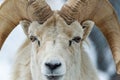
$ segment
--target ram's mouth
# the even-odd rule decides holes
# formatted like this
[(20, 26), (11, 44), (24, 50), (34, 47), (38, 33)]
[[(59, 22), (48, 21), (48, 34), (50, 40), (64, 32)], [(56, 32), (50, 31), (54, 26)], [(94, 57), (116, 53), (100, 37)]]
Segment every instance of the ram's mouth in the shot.
[(64, 76), (60, 75), (59, 76), (57, 75), (58, 76), (50, 75), (51, 76), (46, 75), (47, 79), (50, 80), (58, 80)]

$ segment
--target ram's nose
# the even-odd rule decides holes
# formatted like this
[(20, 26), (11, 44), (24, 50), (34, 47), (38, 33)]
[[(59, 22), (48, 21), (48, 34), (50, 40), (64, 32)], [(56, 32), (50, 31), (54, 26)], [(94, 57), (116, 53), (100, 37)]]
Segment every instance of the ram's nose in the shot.
[(65, 62), (62, 58), (58, 57), (50, 57), (46, 58), (42, 64), (41, 68), (41, 72), (45, 77), (46, 78), (48, 79), (46, 80), (59, 80), (61, 77), (61, 79), (65, 77), (62, 77), (65, 75), (66, 71), (66, 66)]
[(46, 62), (45, 64), (46, 68), (47, 68), (52, 71), (57, 69), (61, 67), (62, 66), (61, 62), (58, 62), (54, 61), (52, 62)]

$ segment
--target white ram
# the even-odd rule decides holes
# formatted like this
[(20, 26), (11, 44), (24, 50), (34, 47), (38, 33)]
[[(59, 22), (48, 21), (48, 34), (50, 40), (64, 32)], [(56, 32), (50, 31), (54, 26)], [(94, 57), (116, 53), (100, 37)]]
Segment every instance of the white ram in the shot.
[(99, 80), (97, 75), (96, 70), (92, 65), (85, 48), (86, 45), (90, 47), (90, 46), (86, 39), (89, 34), (91, 30), (94, 25), (94, 22), (90, 21), (86, 21), (82, 23), (82, 26), (76, 21), (71, 24), (72, 25), (67, 25), (63, 19), (59, 16), (56, 14), (55, 14), (43, 24), (42, 25), (37, 22), (38, 21), (33, 21), (32, 23), (25, 21), (22, 22), (24, 29), (25, 32), (28, 37), (33, 42), (28, 41), (22, 46), (17, 56), (15, 65), (14, 70), (13, 80), (89, 80)]
[[(116, 15), (114, 10), (108, 0), (68, 0), (63, 6), (61, 10), (57, 13), (64, 19), (67, 24), (70, 24), (76, 20), (80, 23), (85, 20), (89, 19), (94, 21), (95, 23), (100, 29), (103, 33), (107, 40), (110, 46), (113, 56), (114, 60), (116, 64), (117, 73), (120, 73), (120, 54), (119, 56), (120, 48), (120, 27), (119, 22)], [(53, 15), (54, 11), (52, 11), (48, 5), (45, 1), (46, 0), (5, 0), (5, 2), (1, 5), (0, 12), (0, 48), (1, 48), (5, 40), (11, 31), (18, 25), (19, 21), (24, 20), (35, 21), (35, 20), (42, 24), (49, 18)], [(102, 7), (101, 5), (102, 3)]]
[[(79, 24), (89, 19), (93, 20), (103, 33), (105, 36), (109, 44), (112, 51), (113, 55), (116, 65), (118, 73), (120, 72), (120, 56), (119, 58), (120, 46), (119, 44), (120, 40), (120, 30), (119, 23), (115, 14), (115, 13), (108, 0), (68, 0), (65, 5), (63, 5), (62, 9), (59, 11), (52, 11), (48, 5), (45, 1), (46, 0), (5, 0), (5, 2), (1, 5), (0, 12), (0, 48), (1, 48), (3, 43), (7, 37), (8, 35), (19, 22), (19, 21), (23, 20), (27, 20), (31, 22), (30, 27), (29, 29), (26, 27), (24, 28), (26, 35), (35, 43), (33, 49), (32, 47), (33, 51), (38, 51), (35, 53), (39, 52), (39, 46), (35, 45), (37, 42), (40, 47), (40, 49), (43, 44), (45, 46), (40, 50), (41, 52), (42, 50), (41, 55), (44, 53), (46, 54), (46, 49), (49, 50), (49, 48), (44, 48), (47, 45), (45, 44), (50, 45), (47, 47), (53, 48), (50, 52), (50, 53), (54, 52), (55, 54), (56, 50), (55, 51), (53, 47), (54, 46), (59, 48), (57, 48), (62, 54), (61, 50), (64, 46), (66, 51), (73, 50), (75, 50), (72, 48), (68, 50), (66, 50), (67, 48), (68, 48), (66, 43), (70, 40), (69, 42), (69, 46), (71, 45), (75, 47), (74, 45), (78, 46), (77, 42), (79, 43), (79, 41), (82, 37), (82, 40), (80, 43), (82, 46), (82, 41), (83, 41), (85, 40), (87, 36), (83, 34), (85, 34), (89, 33), (89, 28), (86, 28), (82, 33), (76, 27), (78, 26), (73, 26), (75, 27), (71, 29), (70, 28), (69, 26), (74, 25), (72, 24), (78, 25), (78, 23), (79, 22)], [(60, 58), (60, 60), (56, 60), (55, 62), (61, 62), (57, 64), (56, 63), (54, 67), (58, 66), (58, 65), (62, 67), (64, 70), (62, 74), (63, 76), (68, 71), (70, 70), (65, 70), (69, 67), (67, 66), (65, 66), (65, 62), (67, 62)], [(60, 77), (60, 75), (58, 75), (58, 77), (55, 76), (57, 75), (49, 75), (49, 73), (43, 72), (46, 70), (41, 71), (41, 73), (49, 77), (48, 78), (52, 80), (54, 80), (56, 78)], [(38, 73), (40, 72), (39, 70), (35, 70), (31, 69), (32, 73), (32, 77), (34, 75), (36, 76), (30, 78), (38, 77), (37, 78), (37, 79), (40, 77)], [(51, 23), (53, 27), (55, 26), (62, 27), (59, 29), (55, 28), (53, 31), (54, 32), (55, 31), (56, 33), (51, 35), (50, 34), (51, 31), (46, 32), (44, 32), (48, 30), (52, 30), (51, 28)], [(39, 33), (35, 32), (38, 30), (37, 27), (32, 28), (32, 29), (36, 31), (32, 31), (30, 28), (32, 27), (31, 25), (37, 26), (43, 26), (46, 28), (44, 28), (37, 32)], [(27, 48), (28, 47), (22, 46), (22, 48), (20, 49), (21, 53), (23, 48), (24, 53), (29, 53), (30, 50), (24, 49)], [(42, 61), (47, 61), (48, 59), (48, 62), (44, 62), (47, 67), (51, 65), (53, 69), (53, 65), (49, 64), (49, 59), (46, 58), (46, 59)], [(26, 60), (26, 63), (28, 62), (28, 64), (22, 64), (26, 66), (29, 68), (29, 60)], [(73, 30), (78, 30), (75, 32), (78, 32), (79, 31), (78, 35), (71, 33), (76, 31)], [(28, 71), (30, 70), (25, 69), (26, 71), (24, 74), (28, 73), (29, 74), (31, 73)], [(52, 45), (52, 44), (51, 40), (55, 38), (56, 39), (58, 39), (53, 41), (54, 45)], [(60, 33), (64, 36), (60, 36), (56, 37), (56, 35)], [(38, 71), (37, 75), (34, 74), (33, 71)], [(62, 18), (63, 22), (58, 23)], [(47, 28), (43, 25), (50, 25)], [(34, 56), (31, 61), (33, 61), (33, 59), (39, 59), (37, 58), (33, 58), (36, 56)], [(48, 34), (47, 37), (43, 34), (45, 33)], [(34, 69), (38, 69), (36, 65)], [(17, 74), (15, 75), (19, 74), (19, 71), (15, 73)], [(23, 58), (24, 56), (25, 58), (23, 59), (27, 59), (24, 54)], [(25, 26), (29, 26), (29, 22), (28, 25), (25, 24)], [(65, 28), (65, 23), (68, 26), (66, 27)], [(20, 62), (17, 60), (18, 64), (18, 66)], [(65, 29), (64, 30), (62, 29), (63, 27), (63, 25)], [(70, 33), (69, 30), (69, 29), (72, 30)], [(19, 57), (18, 59), (20, 59), (19, 61), (21, 61), (21, 59)], [(79, 21), (77, 23), (75, 24), (76, 21)], [(69, 38), (66, 36), (67, 35), (69, 35)], [(26, 54), (27, 57), (31, 58)], [(28, 33), (25, 31), (29, 31), (29, 33)], [(31, 35), (33, 34), (38, 34), (36, 35)], [(45, 41), (47, 40), (50, 41), (50, 42)], [(43, 36), (41, 39), (40, 36)], [(29, 43), (29, 41), (26, 43), (25, 44)], [(19, 56), (22, 56), (20, 53)], [(23, 71), (20, 71), (21, 74)], [(67, 28), (68, 31), (65, 30)], [(61, 30), (59, 31), (61, 32), (58, 31), (55, 30)], [(87, 76), (80, 74), (83, 76)], [(22, 79), (22, 76), (21, 78), (18, 79)], [(26, 51), (24, 51), (24, 50), (28, 50)], [(41, 56), (41, 57), (45, 57), (43, 56)], [(43, 63), (40, 64), (43, 65)], [(78, 67), (81, 68), (81, 66)], [(100, 5), (102, 4), (103, 6)], [(100, 13), (103, 12), (105, 13)], [(64, 31), (63, 33), (62, 30)], [(59, 47), (62, 46), (63, 46), (63, 47)], [(80, 49), (75, 49), (78, 50)], [(39, 56), (38, 54), (37, 57)], [(69, 61), (71, 60), (66, 60)], [(46, 68), (41, 68), (44, 69)], [(58, 71), (60, 70), (59, 68)], [(70, 39), (71, 37), (71, 41)]]

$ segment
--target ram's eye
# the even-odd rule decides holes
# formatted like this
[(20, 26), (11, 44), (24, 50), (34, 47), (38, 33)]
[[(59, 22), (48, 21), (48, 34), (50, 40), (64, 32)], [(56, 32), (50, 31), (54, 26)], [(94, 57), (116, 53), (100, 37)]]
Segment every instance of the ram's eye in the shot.
[(77, 43), (79, 43), (81, 41), (81, 37), (77, 36), (75, 37), (71, 40), (69, 40), (69, 46), (71, 46), (73, 41)]
[(78, 43), (81, 41), (81, 37), (77, 36), (73, 38), (72, 41), (74, 41)]
[(73, 45), (72, 44), (72, 40), (69, 40), (69, 46)]
[(40, 46), (40, 41), (36, 38), (38, 37), (32, 36), (30, 36), (30, 39), (32, 42), (37, 41), (39, 46)]
[(30, 40), (33, 42), (37, 40), (38, 39), (34, 36), (30, 36)]

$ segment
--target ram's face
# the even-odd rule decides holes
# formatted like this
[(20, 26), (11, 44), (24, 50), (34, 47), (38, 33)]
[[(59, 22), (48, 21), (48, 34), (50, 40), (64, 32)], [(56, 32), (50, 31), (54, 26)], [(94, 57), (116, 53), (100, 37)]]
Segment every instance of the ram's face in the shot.
[(52, 18), (48, 20), (48, 21), (41, 25), (37, 22), (32, 22), (29, 28), (29, 38), (31, 39), (32, 43), (32, 47), (31, 64), (31, 68), (33, 77), (36, 80), (40, 79), (39, 80), (44, 78), (50, 80), (61, 80), (62, 76), (63, 78), (65, 74), (66, 76), (68, 72), (69, 71), (73, 70), (74, 66), (80, 62), (80, 43), (83, 36), (83, 31), (84, 33), (82, 26), (77, 22), (72, 23), (71, 25), (67, 25), (61, 18), (60, 20), (58, 16), (56, 21), (56, 18), (52, 17)]

